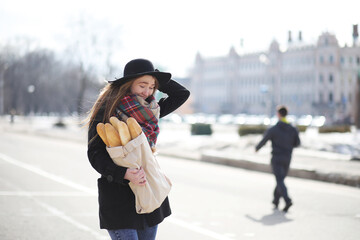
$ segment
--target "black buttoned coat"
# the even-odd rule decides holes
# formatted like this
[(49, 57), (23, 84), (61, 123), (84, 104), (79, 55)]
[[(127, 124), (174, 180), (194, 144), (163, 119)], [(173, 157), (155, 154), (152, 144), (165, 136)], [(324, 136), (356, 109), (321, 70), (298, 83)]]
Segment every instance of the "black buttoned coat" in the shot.
[[(106, 150), (105, 145), (96, 132), (96, 125), (100, 122), (102, 122), (104, 111), (100, 110), (95, 118), (94, 122), (90, 126), (88, 132), (88, 158), (92, 166), (101, 176), (98, 180), (98, 196), (99, 208), (100, 228), (105, 229), (124, 229), (128, 228), (135, 229), (144, 229), (145, 226), (153, 226), (159, 224), (163, 219), (171, 214), (171, 211), (168, 198), (167, 197), (160, 207), (151, 213), (147, 214), (137, 214), (135, 208), (135, 197), (128, 184), (128, 182), (124, 177), (127, 168), (122, 167), (115, 165)], [(161, 99), (158, 103), (160, 107), (160, 118), (164, 117), (178, 108), (186, 101), (190, 94), (188, 90), (177, 82), (171, 80), (168, 84), (158, 89), (169, 96)]]

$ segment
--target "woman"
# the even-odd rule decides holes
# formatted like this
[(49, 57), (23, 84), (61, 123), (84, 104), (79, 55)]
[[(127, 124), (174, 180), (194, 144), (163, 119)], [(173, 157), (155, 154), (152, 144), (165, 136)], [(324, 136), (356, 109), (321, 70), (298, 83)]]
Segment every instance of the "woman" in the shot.
[[(137, 214), (135, 208), (135, 197), (128, 184), (129, 182), (141, 186), (146, 184), (146, 176), (143, 169), (135, 170), (115, 165), (106, 150), (106, 146), (96, 132), (96, 125), (100, 122), (109, 122), (110, 116), (117, 116), (120, 120), (124, 117), (134, 117), (142, 127), (151, 147), (155, 147), (157, 136), (159, 132), (158, 119), (172, 112), (182, 105), (190, 95), (189, 91), (178, 83), (171, 79), (171, 74), (154, 70), (153, 64), (145, 59), (135, 59), (126, 64), (123, 77), (110, 82), (104, 88), (90, 112), (89, 117), (88, 148), (88, 158), (94, 169), (102, 175), (98, 180), (100, 228), (107, 229), (112, 239), (155, 239), (158, 224), (171, 213), (168, 197), (159, 208), (149, 214)], [(159, 103), (155, 102), (154, 93), (158, 90), (168, 95), (168, 97), (160, 99)]]

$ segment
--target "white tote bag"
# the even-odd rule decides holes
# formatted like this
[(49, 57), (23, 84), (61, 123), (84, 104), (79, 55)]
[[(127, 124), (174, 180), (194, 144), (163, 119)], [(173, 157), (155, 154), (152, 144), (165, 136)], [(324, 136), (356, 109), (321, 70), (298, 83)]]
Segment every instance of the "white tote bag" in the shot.
[(144, 133), (141, 133), (139, 136), (129, 142), (124, 146), (106, 148), (110, 156), (114, 162), (117, 165), (129, 168), (139, 168), (142, 166), (145, 172), (147, 181), (145, 186), (136, 185), (130, 182), (129, 185), (135, 196), (136, 206), (136, 212), (139, 214), (150, 213), (159, 208), (169, 193), (172, 185), (171, 182), (161, 170), (159, 165), (151, 149)]

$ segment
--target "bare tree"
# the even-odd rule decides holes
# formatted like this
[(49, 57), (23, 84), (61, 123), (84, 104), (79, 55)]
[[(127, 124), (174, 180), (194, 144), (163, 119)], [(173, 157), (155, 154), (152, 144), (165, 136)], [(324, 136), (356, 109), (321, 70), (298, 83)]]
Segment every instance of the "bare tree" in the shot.
[[(12, 59), (9, 54), (5, 55), (4, 51), (0, 51), (0, 68), (3, 86), (1, 97), (3, 101), (4, 113), (9, 113), (15, 110), (19, 114), (49, 114), (53, 113), (60, 114), (71, 114), (78, 111), (78, 97), (79, 89), (84, 88), (78, 83), (81, 83), (81, 78), (85, 74), (79, 74), (78, 66), (71, 63), (65, 63), (56, 58), (54, 52), (44, 49), (39, 49), (29, 52), (22, 56), (14, 54)], [(91, 81), (95, 81), (91, 75), (86, 76)], [(97, 90), (100, 87), (96, 86)]]
[[(101, 80), (107, 78), (112, 75), (115, 70), (116, 69), (112, 63), (112, 56), (114, 49), (119, 49), (119, 43), (120, 29), (116, 27), (112, 28), (110, 24), (106, 22), (96, 21), (89, 17), (82, 16), (75, 24), (72, 24), (73, 28), (72, 40), (66, 52), (67, 58), (78, 66), (79, 82), (80, 85), (78, 91), (77, 98), (77, 114), (82, 115), (85, 109), (84, 105), (85, 99), (89, 86), (102, 85)], [(95, 79), (95, 83), (90, 81)]]
[(19, 114), (76, 114), (80, 115), (90, 108), (100, 89), (105, 83), (104, 79), (111, 78), (116, 70), (113, 60), (113, 53), (114, 49), (119, 49), (119, 42), (120, 30), (109, 27), (110, 24), (99, 22), (89, 18), (85, 21), (84, 18), (76, 24), (71, 24), (74, 26), (71, 43), (63, 55), (56, 54), (50, 50), (41, 48), (30, 39), (24, 38), (18, 38), (14, 41), (5, 47), (0, 47), (0, 113), (9, 113), (15, 110)]
[(5, 114), (6, 112), (6, 96), (5, 96), (7, 92), (6, 85), (6, 78), (7, 72), (12, 63), (18, 58), (18, 50), (10, 45), (4, 45), (6, 46), (1, 46), (0, 51), (0, 110), (0, 114)]

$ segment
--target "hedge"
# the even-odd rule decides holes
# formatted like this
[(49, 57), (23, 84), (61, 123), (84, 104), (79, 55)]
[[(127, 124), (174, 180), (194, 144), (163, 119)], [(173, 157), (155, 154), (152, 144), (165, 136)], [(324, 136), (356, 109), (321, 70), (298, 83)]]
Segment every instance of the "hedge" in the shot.
[(297, 128), (299, 132), (305, 132), (307, 128), (307, 126), (303, 125), (297, 125), (296, 128)]
[(318, 128), (318, 132), (321, 133), (331, 133), (335, 132), (340, 133), (351, 132), (351, 130), (350, 125), (335, 125), (333, 126), (323, 126)]
[(194, 135), (211, 135), (212, 133), (212, 129), (210, 124), (198, 123), (196, 123), (191, 125), (191, 134)]
[(267, 130), (268, 126), (264, 125), (240, 125), (238, 129), (238, 133), (241, 137), (242, 136), (250, 134), (262, 134)]

